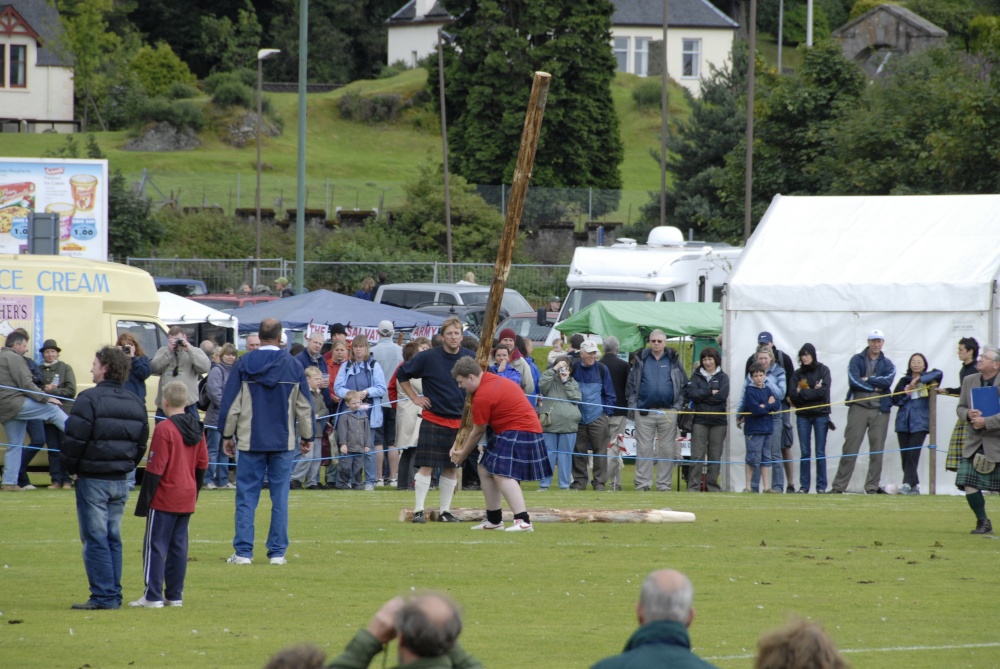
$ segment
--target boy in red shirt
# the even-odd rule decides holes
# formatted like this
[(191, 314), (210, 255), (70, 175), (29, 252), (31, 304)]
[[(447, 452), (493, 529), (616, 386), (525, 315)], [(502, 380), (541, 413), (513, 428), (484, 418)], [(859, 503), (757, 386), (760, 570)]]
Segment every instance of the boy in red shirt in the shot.
[(154, 431), (135, 514), (147, 517), (143, 548), (143, 570), (146, 589), (142, 597), (130, 603), (130, 607), (162, 608), (165, 600), (169, 606), (181, 606), (188, 551), (188, 527), (208, 465), (207, 447), (201, 422), (186, 412), (187, 388), (183, 383), (174, 381), (165, 386), (162, 395), (162, 406), (166, 419), (159, 422)]
[(489, 372), (483, 372), (474, 359), (466, 357), (458, 360), (453, 367), (452, 374), (459, 386), (472, 397), (472, 410), (473, 428), (463, 444), (453, 446), (450, 452), (451, 461), (459, 466), (466, 458), (489, 426), (492, 430), (478, 466), (482, 490), (485, 496), (487, 519), (470, 529), (477, 530), (503, 530), (501, 498), (506, 499), (514, 515), (514, 524), (505, 530), (509, 532), (533, 532), (519, 482), (525, 480), (538, 480), (552, 476), (552, 471), (537, 414), (518, 384), (510, 380)]

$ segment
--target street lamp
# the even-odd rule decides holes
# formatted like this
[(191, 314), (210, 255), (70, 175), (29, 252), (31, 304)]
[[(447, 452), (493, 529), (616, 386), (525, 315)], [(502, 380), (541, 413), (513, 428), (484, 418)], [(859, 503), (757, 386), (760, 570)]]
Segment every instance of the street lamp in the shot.
[(443, 158), (443, 167), (445, 210), (446, 236), (446, 245), (449, 283), (454, 281), (453, 270), (452, 233), (451, 223), (448, 154), (444, 68), (443, 51), (443, 39), (447, 36), (450, 42), (452, 37), (439, 28), (437, 34), (437, 41), (441, 126)]
[(258, 276), (257, 280), (259, 281), (261, 250), (261, 236), (262, 232), (261, 215), (261, 149), (262, 85), (262, 62), (280, 53), (279, 49), (259, 49), (257, 53), (258, 72), (256, 134), (256, 147), (257, 151), (256, 166), (256, 193), (255, 197), (256, 217), (256, 252)]

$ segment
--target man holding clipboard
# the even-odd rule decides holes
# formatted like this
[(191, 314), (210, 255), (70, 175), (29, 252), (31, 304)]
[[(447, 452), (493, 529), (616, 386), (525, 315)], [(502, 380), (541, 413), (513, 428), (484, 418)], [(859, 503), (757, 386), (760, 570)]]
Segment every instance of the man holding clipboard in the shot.
[(1000, 491), (1000, 440), (1000, 388), (998, 384), (1000, 368), (1000, 349), (990, 346), (984, 346), (977, 363), (978, 373), (967, 376), (963, 381), (957, 412), (959, 419), (969, 423), (955, 485), (965, 491), (967, 502), (977, 518), (977, 525), (972, 534), (992, 534), (992, 524), (986, 513), (983, 490)]

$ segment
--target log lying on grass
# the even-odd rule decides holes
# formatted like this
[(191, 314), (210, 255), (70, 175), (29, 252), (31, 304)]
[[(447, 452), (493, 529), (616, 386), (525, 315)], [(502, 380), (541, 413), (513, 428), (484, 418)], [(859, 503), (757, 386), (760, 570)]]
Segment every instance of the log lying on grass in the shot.
[[(553, 509), (528, 509), (532, 523), (538, 522), (545, 523), (690, 523), (695, 521), (695, 514), (688, 512), (673, 511), (669, 509), (617, 510)], [(451, 514), (461, 522), (478, 522), (484, 519), (486, 513), (481, 509), (459, 508), (451, 510)], [(400, 522), (411, 522), (413, 515), (413, 508), (402, 508), (399, 517)], [(438, 509), (425, 509), (425, 515), (428, 521), (437, 522), (440, 513)], [(513, 514), (505, 508), (503, 513), (505, 521), (513, 522)]]

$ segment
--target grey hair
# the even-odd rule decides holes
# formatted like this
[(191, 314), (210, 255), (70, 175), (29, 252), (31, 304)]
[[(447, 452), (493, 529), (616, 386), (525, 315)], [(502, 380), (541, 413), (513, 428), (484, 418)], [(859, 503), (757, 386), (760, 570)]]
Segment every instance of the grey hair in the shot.
[[(401, 638), (401, 644), (421, 658), (432, 658), (444, 656), (452, 650), (462, 630), (461, 616), (457, 606), (450, 598), (439, 594), (430, 593), (425, 595), (421, 595), (407, 601), (396, 615), (395, 626)], [(441, 604), (445, 608), (443, 617), (440, 610)]]
[(682, 580), (679, 588), (673, 589), (664, 589), (657, 577), (657, 571), (647, 576), (642, 585), (639, 605), (641, 609), (645, 623), (662, 620), (686, 623), (688, 622), (693, 603), (693, 586), (689, 579), (685, 576), (678, 574)]
[(605, 353), (617, 354), (620, 349), (620, 343), (616, 336), (607, 336), (603, 341), (603, 346)]
[(996, 362), (1000, 362), (1000, 348), (995, 347), (991, 345), (983, 345), (981, 351), (980, 355), (987, 353), (992, 354), (992, 359)]
[(650, 340), (654, 335), (658, 335), (666, 339), (666, 335), (662, 329), (657, 328), (657, 329), (652, 330), (649, 335)]

